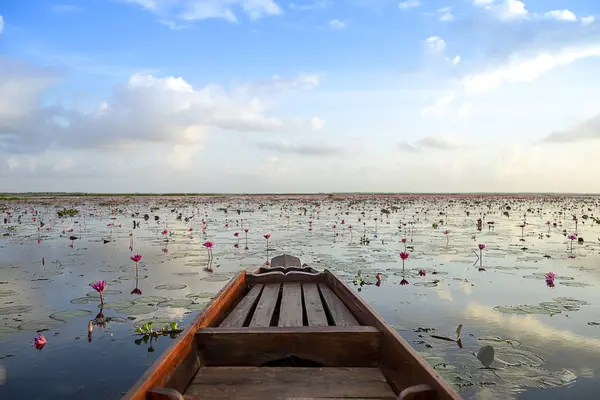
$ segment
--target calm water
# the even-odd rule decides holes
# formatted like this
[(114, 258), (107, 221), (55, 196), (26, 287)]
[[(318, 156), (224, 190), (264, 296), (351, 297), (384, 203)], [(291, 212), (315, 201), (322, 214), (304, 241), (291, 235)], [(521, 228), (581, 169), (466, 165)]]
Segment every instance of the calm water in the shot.
[[(271, 233), (269, 256), (285, 253), (294, 254), (317, 269), (328, 268), (351, 283), (360, 269), (368, 284), (359, 291), (466, 398), (496, 399), (503, 398), (541, 399), (594, 398), (600, 389), (600, 324), (600, 301), (600, 227), (592, 221), (594, 215), (600, 216), (600, 203), (596, 198), (484, 197), (365, 197), (328, 198), (324, 196), (292, 198), (70, 198), (0, 203), (0, 309), (0, 398), (118, 399), (172, 341), (167, 336), (152, 344), (135, 344), (134, 328), (151, 319), (161, 326), (173, 320), (184, 326), (239, 269), (257, 269), (266, 259), (264, 234)], [(88, 339), (88, 323), (99, 311), (99, 299), (88, 283), (102, 279), (108, 280), (103, 313), (109, 320), (105, 327), (96, 325)], [(497, 353), (492, 370), (485, 369), (473, 353), (484, 345), (492, 345)], [(458, 324), (464, 324), (462, 345), (432, 338), (431, 334), (453, 337)], [(130, 294), (135, 287), (135, 264), (128, 258), (137, 252), (143, 256), (137, 286), (143, 295)], [(213, 272), (207, 272), (206, 240), (215, 241)], [(49, 341), (40, 352), (30, 345), (40, 329)], [(58, 219), (56, 209), (78, 208), (80, 215)], [(409, 255), (403, 275), (399, 252), (404, 250), (402, 238), (406, 237)], [(578, 217), (577, 232), (583, 243), (572, 243), (564, 234), (575, 234), (574, 214)], [(484, 271), (478, 271), (478, 243), (486, 244), (483, 256)], [(546, 287), (544, 273), (555, 272), (555, 287)], [(384, 275), (381, 287), (373, 285), (377, 271)], [(161, 233), (166, 227), (171, 232), (167, 242)], [(368, 246), (359, 244), (362, 235), (370, 239)], [(188, 222), (175, 219), (180, 212), (183, 218), (195, 216)], [(207, 221), (207, 234), (202, 234), (202, 218)], [(476, 221), (483, 216), (482, 230), (478, 232)], [(424, 278), (416, 273), (421, 267), (428, 271)], [(134, 251), (129, 250), (131, 232), (134, 236)], [(247, 247), (243, 227), (249, 228)], [(1, 222), (8, 212), (12, 213), (6, 224)], [(403, 276), (410, 284), (400, 287)], [(390, 210), (389, 216), (380, 214), (382, 209)], [(72, 243), (68, 236), (81, 237)], [(46, 223), (38, 233), (39, 221)]]

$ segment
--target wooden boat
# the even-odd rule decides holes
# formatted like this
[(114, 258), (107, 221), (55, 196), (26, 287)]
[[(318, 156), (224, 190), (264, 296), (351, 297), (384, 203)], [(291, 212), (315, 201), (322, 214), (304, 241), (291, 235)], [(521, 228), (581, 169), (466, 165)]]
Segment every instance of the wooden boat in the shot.
[(319, 272), (309, 267), (302, 267), (299, 258), (283, 254), (272, 259), (270, 268), (260, 268), (254, 273), (240, 272), (227, 284), (204, 310), (138, 381), (122, 399), (134, 400), (231, 399), (255, 400), (270, 399), (427, 399), (456, 400), (461, 398), (412, 347), (369, 306), (330, 271)]

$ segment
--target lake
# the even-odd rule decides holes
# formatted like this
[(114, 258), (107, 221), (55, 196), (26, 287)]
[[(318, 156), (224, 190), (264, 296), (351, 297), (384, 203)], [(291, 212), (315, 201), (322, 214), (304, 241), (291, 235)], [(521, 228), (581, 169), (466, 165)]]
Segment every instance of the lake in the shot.
[[(329, 269), (348, 282), (466, 398), (489, 399), (519, 398), (526, 399), (595, 398), (600, 388), (600, 234), (600, 202), (597, 197), (503, 196), (315, 195), (311, 196), (57, 197), (0, 201), (0, 398), (55, 399), (118, 399), (174, 340), (166, 336), (150, 343), (140, 342), (134, 330), (151, 320), (156, 328), (175, 322), (184, 327), (240, 269), (255, 270), (270, 257), (285, 253), (295, 255), (315, 269)], [(484, 367), (475, 354), (485, 344), (496, 349), (492, 369)], [(456, 342), (437, 339), (431, 335), (453, 337), (458, 324), (462, 324), (462, 349)], [(101, 280), (107, 281), (102, 310), (98, 294), (89, 284)], [(31, 344), (39, 331), (46, 337), (47, 344), (38, 350)], [(142, 254), (137, 282), (132, 254)], [(214, 242), (212, 265), (208, 265), (207, 241)], [(404, 270), (398, 253), (408, 251)], [(78, 210), (59, 218), (58, 210)], [(377, 272), (382, 274), (382, 284), (375, 286)], [(545, 279), (548, 271), (556, 274), (550, 283)], [(264, 234), (270, 234), (268, 253)], [(358, 271), (365, 281), (358, 285)]]

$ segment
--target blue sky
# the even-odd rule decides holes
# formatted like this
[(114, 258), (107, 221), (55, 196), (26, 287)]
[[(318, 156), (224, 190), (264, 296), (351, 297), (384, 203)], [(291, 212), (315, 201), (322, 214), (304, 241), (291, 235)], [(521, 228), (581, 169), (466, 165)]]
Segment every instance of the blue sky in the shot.
[(4, 0), (0, 6), (0, 191), (204, 192), (414, 191), (418, 192), (509, 191), (555, 191), (600, 192), (595, 173), (600, 166), (600, 28), (600, 3), (590, 0), (297, 0), (293, 2), (280, 0)]

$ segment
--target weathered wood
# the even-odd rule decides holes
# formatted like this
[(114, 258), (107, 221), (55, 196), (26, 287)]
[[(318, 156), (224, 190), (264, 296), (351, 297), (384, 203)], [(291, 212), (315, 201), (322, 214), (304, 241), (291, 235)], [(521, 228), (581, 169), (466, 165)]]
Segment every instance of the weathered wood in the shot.
[(220, 325), (222, 327), (242, 327), (244, 323), (248, 318), (250, 313), (255, 306), (263, 288), (263, 284), (258, 285), (254, 285), (250, 290), (240, 301)]
[(152, 365), (138, 380), (122, 399), (143, 400), (150, 389), (156, 387), (168, 388), (183, 392), (198, 370), (197, 345), (195, 341), (195, 334), (199, 327), (216, 326), (222, 321), (225, 312), (231, 308), (246, 291), (245, 276), (245, 270), (237, 275), (225, 286), (205, 309), (183, 331), (177, 341), (172, 344)]
[(283, 287), (278, 326), (282, 327), (295, 326), (303, 326), (302, 292), (302, 288), (300, 283), (284, 283)]
[(301, 260), (297, 257), (289, 255), (285, 254), (287, 255), (283, 255), (277, 256), (272, 258), (270, 263), (272, 267), (276, 267), (280, 266), (285, 267), (302, 267)]
[(339, 297), (362, 325), (374, 326), (380, 330), (382, 334), (380, 348), (380, 368), (394, 390), (399, 393), (406, 388), (422, 384), (427, 384), (436, 391), (436, 395), (439, 400), (460, 400), (461, 398), (453, 389), (399, 334), (376, 313), (374, 309), (358, 296), (343, 282), (330, 272), (326, 270), (327, 282), (332, 291)]
[(272, 272), (281, 272), (285, 274), (285, 273), (292, 272), (302, 272), (313, 273), (317, 273), (319, 272), (310, 267), (284, 267), (280, 266), (278, 267), (261, 267), (254, 273), (262, 274)]
[(274, 283), (297, 282), (301, 283), (310, 282), (325, 282), (326, 278), (326, 275), (322, 273), (311, 273), (300, 271), (292, 271), (285, 273), (278, 271), (270, 272), (262, 274), (247, 274), (247, 281), (248, 285), (261, 284)]
[(316, 283), (307, 283), (302, 284), (305, 306), (309, 326), (327, 326), (329, 325), (322, 301), (319, 292), (319, 290)]
[(219, 399), (254, 400), (331, 398), (374, 399), (396, 400), (396, 396), (385, 379), (377, 368), (293, 368), (271, 367), (265, 368), (243, 367), (202, 367), (185, 394), (188, 399)]
[(310, 360), (324, 366), (331, 367), (373, 367), (378, 365), (380, 332), (376, 328), (366, 326), (340, 327), (328, 326), (330, 327), (282, 327), (254, 328), (207, 328), (199, 330), (196, 335), (200, 358), (203, 366), (258, 366), (293, 355), (301, 359)]
[(318, 285), (323, 296), (324, 302), (330, 313), (336, 326), (348, 326), (359, 325), (359, 323), (350, 311), (338, 297), (337, 295), (333, 293), (329, 287), (324, 283)]
[(413, 386), (404, 389), (398, 396), (397, 400), (435, 400), (438, 398), (435, 390), (433, 390), (430, 386), (425, 384)]
[(250, 327), (269, 327), (276, 307), (279, 295), (281, 284), (277, 283), (270, 283), (265, 285), (259, 300), (255, 311), (250, 322)]
[(184, 400), (183, 395), (179, 392), (173, 389), (159, 388), (151, 388), (148, 392), (146, 396), (146, 400)]

